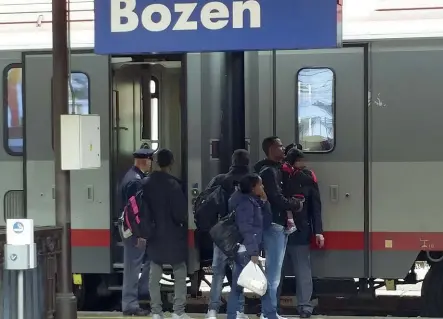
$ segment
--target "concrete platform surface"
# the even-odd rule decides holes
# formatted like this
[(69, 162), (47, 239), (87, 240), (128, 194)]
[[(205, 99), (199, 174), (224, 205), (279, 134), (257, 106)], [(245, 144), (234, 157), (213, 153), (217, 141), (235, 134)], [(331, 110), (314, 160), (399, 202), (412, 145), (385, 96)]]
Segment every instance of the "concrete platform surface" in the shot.
[[(78, 312), (78, 319), (116, 319), (133, 318), (137, 318), (135, 317), (124, 317), (121, 313), (115, 312)], [(400, 319), (413, 318), (417, 319), (417, 317), (383, 317), (361, 316), (313, 316), (312, 319), (325, 319), (323, 318), (332, 319), (360, 319), (358, 318), (366, 319), (379, 319), (383, 318), (396, 319)], [(205, 313), (201, 313), (197, 314), (189, 314), (190, 318), (200, 319), (205, 317)], [(220, 318), (226, 319), (226, 314), (222, 314), (217, 317)], [(258, 319), (258, 317), (254, 315), (249, 315), (250, 319)], [(170, 314), (166, 313), (164, 318), (171, 318)], [(298, 318), (298, 316), (288, 316), (285, 318)], [(149, 317), (136, 317), (138, 318), (153, 318), (149, 316)], [(424, 317), (420, 317), (420, 319), (427, 319)]]

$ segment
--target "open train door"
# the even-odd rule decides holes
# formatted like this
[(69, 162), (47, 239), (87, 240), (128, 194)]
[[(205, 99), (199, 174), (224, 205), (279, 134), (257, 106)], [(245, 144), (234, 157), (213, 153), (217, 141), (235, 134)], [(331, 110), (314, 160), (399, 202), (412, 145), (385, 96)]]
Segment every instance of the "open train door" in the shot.
[(1, 122), (3, 126), (3, 146), (0, 150), (0, 173), (2, 177), (0, 185), (0, 205), (3, 209), (3, 215), (0, 219), (0, 226), (5, 226), (7, 218), (24, 218), (23, 175), (23, 111), (21, 95), (22, 83), (22, 70), (20, 62), (20, 53), (16, 52), (8, 52), (4, 51), (0, 60), (0, 69), (3, 75), (3, 84), (0, 88), (0, 96), (4, 96), (3, 112), (0, 112)]
[[(71, 69), (69, 96), (69, 112), (77, 114), (98, 114), (101, 118), (101, 169), (71, 172), (71, 203), (73, 271), (77, 273), (106, 273), (110, 272), (110, 172), (110, 144), (109, 140), (110, 120), (110, 97), (109, 58), (105, 56), (98, 56), (91, 52), (73, 52), (71, 56)], [(52, 55), (48, 52), (32, 52), (23, 54), (24, 76), (25, 130), (24, 174), (25, 206), (28, 218), (34, 219), (36, 225), (55, 225), (55, 215), (54, 154), (53, 149), (52, 126)]]

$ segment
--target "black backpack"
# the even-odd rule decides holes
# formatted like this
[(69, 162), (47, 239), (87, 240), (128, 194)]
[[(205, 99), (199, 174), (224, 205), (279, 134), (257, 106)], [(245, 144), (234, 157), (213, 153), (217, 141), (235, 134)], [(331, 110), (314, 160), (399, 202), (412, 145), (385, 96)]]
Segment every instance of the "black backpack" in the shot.
[(155, 224), (148, 206), (144, 200), (143, 195), (143, 189), (141, 189), (135, 195), (130, 197), (121, 217), (123, 224), (124, 230), (125, 232), (129, 231), (133, 235), (139, 238), (143, 238), (149, 240), (154, 234), (155, 228)]
[(218, 222), (220, 216), (226, 215), (228, 208), (227, 198), (229, 196), (222, 184), (206, 189), (206, 190), (199, 194), (195, 201), (193, 209), (194, 219), (197, 229), (202, 232), (209, 232), (214, 225)]

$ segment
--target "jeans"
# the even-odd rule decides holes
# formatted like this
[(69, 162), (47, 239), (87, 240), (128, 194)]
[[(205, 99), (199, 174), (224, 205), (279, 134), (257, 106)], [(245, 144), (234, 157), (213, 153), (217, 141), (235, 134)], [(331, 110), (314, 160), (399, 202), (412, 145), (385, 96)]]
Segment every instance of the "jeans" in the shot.
[(276, 224), (272, 224), (270, 228), (263, 231), (263, 241), (266, 260), (265, 267), (265, 273), (268, 283), (268, 288), (266, 293), (262, 298), (262, 313), (265, 318), (270, 319), (276, 319), (278, 303), (278, 289), (281, 277), (281, 272), (285, 255), (286, 248), (288, 237), (284, 232), (284, 226)]
[[(148, 288), (149, 282), (150, 262), (146, 253), (146, 247), (136, 247), (137, 239), (134, 235), (128, 238), (123, 240), (124, 250), (124, 268), (123, 277), (122, 300), (122, 311), (129, 311), (139, 309), (138, 295), (147, 295), (149, 291)], [(139, 277), (141, 270), (142, 272), (140, 279)], [(143, 270), (141, 269), (143, 264)]]
[[(218, 314), (221, 303), (221, 297), (225, 275), (226, 266), (228, 265), (228, 259), (218, 247), (214, 245), (212, 268), (213, 273), (210, 292), (210, 300), (208, 308), (209, 311), (212, 310), (216, 311)], [(239, 305), (239, 312), (244, 312), (244, 306), (245, 300), (243, 294), (240, 294)]]
[(232, 277), (232, 283), (231, 290), (229, 294), (227, 309), (227, 319), (236, 319), (237, 315), (237, 310), (238, 312), (241, 306), (242, 306), (240, 301), (242, 297), (244, 301), (243, 287), (236, 285), (241, 272), (245, 266), (250, 262), (250, 256), (245, 252), (243, 252), (238, 254), (235, 260), (234, 265)]
[[(173, 310), (175, 315), (179, 316), (183, 315), (185, 312), (187, 293), (187, 287), (186, 283), (187, 277), (187, 267), (185, 262), (173, 265), (172, 266), (174, 278), (174, 289)], [(149, 289), (150, 294), (151, 298), (151, 308), (152, 314), (158, 315), (162, 315), (163, 311), (162, 309), (161, 286), (160, 281), (162, 277), (163, 271), (163, 267), (151, 261), (151, 267)]]

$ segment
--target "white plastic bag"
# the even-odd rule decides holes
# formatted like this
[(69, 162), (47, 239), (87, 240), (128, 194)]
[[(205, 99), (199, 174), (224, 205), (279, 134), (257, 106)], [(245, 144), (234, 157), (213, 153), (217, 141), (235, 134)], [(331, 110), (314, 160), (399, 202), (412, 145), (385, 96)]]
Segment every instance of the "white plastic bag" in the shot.
[(262, 297), (266, 292), (267, 288), (267, 280), (264, 273), (258, 265), (250, 261), (244, 268), (240, 274), (238, 280), (237, 284), (243, 287), (252, 291)]

